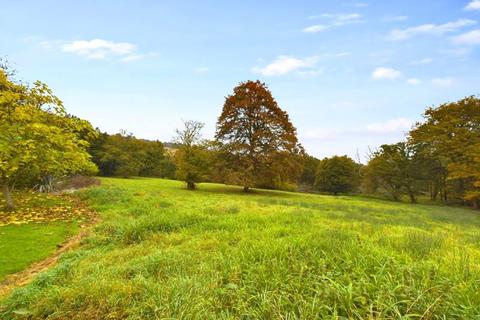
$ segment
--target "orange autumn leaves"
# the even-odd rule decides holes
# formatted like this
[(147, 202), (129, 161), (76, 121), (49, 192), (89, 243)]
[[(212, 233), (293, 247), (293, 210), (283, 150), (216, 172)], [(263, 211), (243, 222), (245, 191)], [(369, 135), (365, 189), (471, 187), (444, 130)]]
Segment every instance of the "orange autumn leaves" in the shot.
[(86, 221), (91, 220), (95, 216), (94, 212), (83, 204), (76, 196), (67, 194), (48, 194), (32, 193), (19, 193), (17, 196), (17, 207), (15, 211), (7, 211), (4, 209), (4, 199), (0, 200), (0, 226), (12, 224), (37, 223), (60, 221)]

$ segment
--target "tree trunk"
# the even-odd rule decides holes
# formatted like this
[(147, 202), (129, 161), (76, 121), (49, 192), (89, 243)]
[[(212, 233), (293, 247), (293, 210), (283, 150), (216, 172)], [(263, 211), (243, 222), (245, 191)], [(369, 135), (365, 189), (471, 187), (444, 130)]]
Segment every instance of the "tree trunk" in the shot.
[(196, 186), (194, 182), (188, 181), (187, 182), (187, 189), (191, 190), (195, 190)]
[(473, 208), (478, 210), (479, 208), (480, 210), (480, 201), (479, 199), (475, 199), (473, 202)]
[(3, 194), (6, 202), (6, 206), (8, 210), (12, 210), (14, 209), (14, 205), (11, 192), (11, 188), (7, 185), (6, 184), (2, 186), (3, 190)]
[(409, 192), (409, 195), (411, 203), (416, 203), (416, 199), (414, 194), (411, 192)]
[(244, 186), (243, 188), (244, 192), (249, 192), (250, 191), (250, 187), (248, 186)]

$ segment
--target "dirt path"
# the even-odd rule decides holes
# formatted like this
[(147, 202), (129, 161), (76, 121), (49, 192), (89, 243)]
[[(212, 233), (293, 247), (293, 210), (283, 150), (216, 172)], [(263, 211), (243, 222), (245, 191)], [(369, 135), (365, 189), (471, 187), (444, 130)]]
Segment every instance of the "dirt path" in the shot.
[(69, 238), (61, 244), (54, 254), (43, 260), (33, 264), (25, 270), (7, 276), (0, 284), (0, 298), (7, 296), (14, 288), (26, 285), (31, 282), (36, 275), (48, 269), (56, 264), (62, 254), (79, 246), (82, 239), (86, 237), (93, 226), (99, 222), (98, 216), (93, 214), (93, 211), (89, 210), (90, 218), (80, 226), (81, 230), (77, 235)]

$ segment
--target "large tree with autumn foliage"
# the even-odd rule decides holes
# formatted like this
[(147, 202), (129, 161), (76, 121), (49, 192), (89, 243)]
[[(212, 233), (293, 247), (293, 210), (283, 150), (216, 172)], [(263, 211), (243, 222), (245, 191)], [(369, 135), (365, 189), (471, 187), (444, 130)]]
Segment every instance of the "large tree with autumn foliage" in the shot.
[(224, 145), (224, 158), (226, 162), (225, 178), (226, 182), (242, 185), (245, 191), (254, 186), (271, 187), (284, 187), (295, 183), (302, 169), (301, 158), (302, 148), (298, 142), (295, 128), (290, 121), (288, 114), (280, 108), (265, 84), (259, 81), (245, 81), (234, 88), (234, 92), (226, 98), (222, 111), (217, 123), (216, 139)]

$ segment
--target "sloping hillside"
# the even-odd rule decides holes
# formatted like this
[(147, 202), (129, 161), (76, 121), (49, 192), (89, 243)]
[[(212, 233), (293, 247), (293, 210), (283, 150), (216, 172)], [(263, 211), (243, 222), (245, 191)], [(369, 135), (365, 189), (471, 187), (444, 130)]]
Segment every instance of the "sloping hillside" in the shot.
[(186, 191), (181, 182), (157, 179), (103, 179), (102, 186), (83, 191), (82, 197), (100, 214), (102, 221), (81, 248), (65, 255), (56, 267), (40, 276), (29, 286), (19, 289), (0, 304), (0, 318), (7, 319), (23, 314), (33, 318), (78, 319), (104, 319), (109, 318), (154, 319), (174, 318), (189, 319), (242, 319), (385, 318), (470, 319), (480, 317), (480, 217), (476, 211), (448, 207), (404, 204), (357, 197), (333, 197), (259, 190), (246, 195), (240, 188), (202, 183), (198, 191)]

